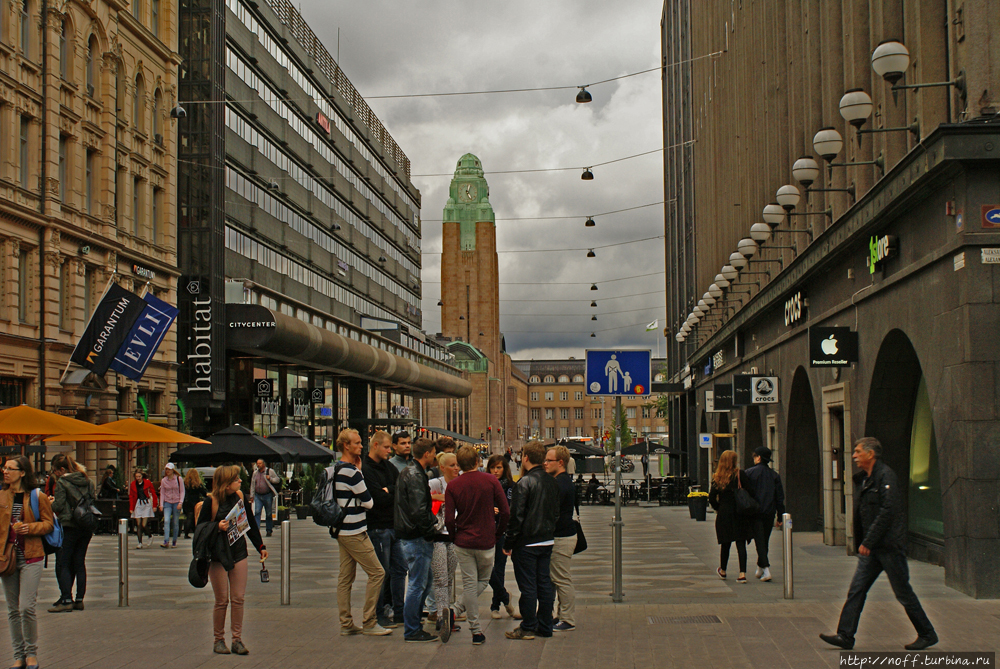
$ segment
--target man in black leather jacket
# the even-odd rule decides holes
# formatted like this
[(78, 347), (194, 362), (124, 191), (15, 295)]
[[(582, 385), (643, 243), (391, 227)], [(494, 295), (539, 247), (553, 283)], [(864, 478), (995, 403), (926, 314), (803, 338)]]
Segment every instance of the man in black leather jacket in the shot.
[(404, 640), (408, 642), (422, 642), (435, 641), (439, 638), (424, 631), (420, 623), (421, 609), (427, 590), (433, 546), (429, 539), (435, 535), (436, 517), (432, 512), (430, 491), (426, 471), (435, 461), (436, 452), (434, 442), (428, 439), (418, 439), (412, 446), (412, 459), (400, 473), (396, 482), (394, 521), (395, 534), (401, 545), (409, 579), (404, 604)]
[(881, 459), (882, 446), (876, 438), (865, 437), (855, 443), (853, 460), (863, 471), (854, 476), (853, 508), (855, 545), (858, 553), (858, 563), (835, 635), (820, 634), (821, 639), (832, 645), (848, 650), (853, 649), (860, 616), (868, 592), (881, 572), (885, 571), (897, 600), (902, 604), (918, 635), (915, 641), (904, 646), (908, 650), (922, 650), (938, 643), (938, 637), (910, 585), (905, 549), (907, 531), (901, 493), (896, 475)]
[(553, 624), (552, 615), (555, 593), (550, 574), (551, 557), (559, 508), (559, 488), (555, 480), (544, 471), (545, 446), (540, 442), (534, 441), (524, 446), (522, 453), (522, 466), (525, 472), (515, 485), (510, 508), (510, 516), (503, 552), (511, 557), (520, 594), (519, 608), (522, 619), (521, 625), (505, 635), (511, 639), (534, 639), (536, 635), (551, 638)]
[(780, 526), (781, 518), (785, 511), (783, 486), (779, 474), (770, 468), (772, 453), (767, 446), (759, 446), (754, 453), (754, 465), (744, 471), (752, 484), (755, 498), (759, 505), (759, 511), (753, 520), (753, 536), (758, 557), (757, 562), (756, 577), (766, 582), (772, 581), (768, 556), (771, 531), (773, 526)]

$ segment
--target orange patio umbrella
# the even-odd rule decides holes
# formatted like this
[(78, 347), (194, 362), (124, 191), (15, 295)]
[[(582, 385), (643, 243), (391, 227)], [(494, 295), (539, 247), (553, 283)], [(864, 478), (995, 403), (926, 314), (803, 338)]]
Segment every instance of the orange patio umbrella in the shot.
[(0, 443), (7, 447), (20, 447), (21, 454), (25, 453), (26, 447), (30, 444), (57, 435), (62, 436), (64, 441), (79, 441), (92, 438), (103, 440), (120, 436), (117, 430), (104, 426), (100, 426), (50, 412), (22, 405), (0, 411)]
[(116, 435), (112, 437), (96, 435), (92, 437), (74, 439), (61, 435), (51, 437), (45, 441), (68, 441), (72, 440), (81, 441), (110, 443), (127, 452), (126, 471), (131, 473), (133, 454), (136, 450), (152, 444), (207, 444), (211, 442), (173, 430), (132, 418), (128, 418), (97, 426)]

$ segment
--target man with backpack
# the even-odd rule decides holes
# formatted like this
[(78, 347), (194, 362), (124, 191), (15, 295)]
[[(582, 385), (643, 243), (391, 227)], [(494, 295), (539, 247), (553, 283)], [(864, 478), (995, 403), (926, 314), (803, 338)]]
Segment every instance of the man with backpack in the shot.
[[(325, 470), (326, 484), (322, 492), (325, 497), (332, 493), (345, 513), (338, 526), (331, 527), (331, 535), (337, 539), (339, 547), (340, 567), (337, 596), (340, 616), (341, 636), (360, 634), (379, 636), (389, 635), (393, 631), (378, 624), (376, 608), (385, 575), (367, 531), (367, 509), (373, 508), (374, 503), (360, 470), (362, 445), (361, 437), (356, 429), (345, 429), (339, 433), (336, 444), (342, 455), (340, 460)], [(351, 610), (351, 591), (359, 564), (368, 576), (363, 612), (363, 627), (355, 626)]]
[(771, 450), (765, 446), (760, 446), (754, 451), (754, 465), (744, 471), (751, 481), (754, 494), (759, 506), (759, 513), (753, 518), (753, 536), (758, 557), (756, 573), (757, 578), (765, 582), (773, 580), (769, 569), (768, 550), (769, 538), (776, 521), (775, 515), (779, 520), (785, 512), (783, 486), (779, 475), (770, 468)]
[(276, 486), (280, 485), (281, 480), (274, 470), (268, 467), (263, 459), (258, 459), (252, 476), (250, 488), (255, 517), (258, 521), (258, 526), (261, 526), (260, 517), (261, 509), (265, 511), (266, 529), (266, 536), (271, 538), (273, 529), (272, 506), (273, 502), (277, 495)]

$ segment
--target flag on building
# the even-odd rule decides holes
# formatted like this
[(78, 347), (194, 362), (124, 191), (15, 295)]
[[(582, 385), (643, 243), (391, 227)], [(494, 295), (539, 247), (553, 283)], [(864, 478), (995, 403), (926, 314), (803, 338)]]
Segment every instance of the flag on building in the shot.
[(652, 322), (646, 326), (646, 330), (647, 332), (657, 330), (658, 328), (658, 319), (657, 319)]
[(178, 315), (178, 309), (155, 297), (150, 292), (144, 296), (145, 307), (133, 325), (129, 334), (115, 356), (109, 367), (115, 371), (137, 382), (141, 378), (167, 332)]
[(143, 312), (145, 304), (141, 298), (112, 282), (96, 308), (70, 359), (100, 376), (106, 373), (117, 352), (127, 337), (132, 326)]

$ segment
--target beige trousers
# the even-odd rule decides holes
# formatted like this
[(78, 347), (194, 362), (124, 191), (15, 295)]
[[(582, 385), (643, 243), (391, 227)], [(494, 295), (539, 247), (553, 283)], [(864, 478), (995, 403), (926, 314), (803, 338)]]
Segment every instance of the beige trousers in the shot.
[(376, 608), (379, 594), (385, 577), (385, 573), (378, 559), (368, 534), (366, 532), (353, 535), (339, 535), (337, 539), (339, 545), (340, 565), (338, 588), (338, 602), (341, 628), (349, 628), (355, 626), (351, 610), (351, 591), (356, 575), (356, 569), (359, 564), (368, 576), (363, 612), (363, 628), (368, 629), (374, 627), (377, 622)]
[(573, 554), (578, 538), (574, 535), (567, 537), (555, 537), (551, 558), (550, 569), (551, 578), (556, 589), (558, 605), (555, 612), (559, 620), (575, 626), (575, 588), (572, 583), (571, 562)]

